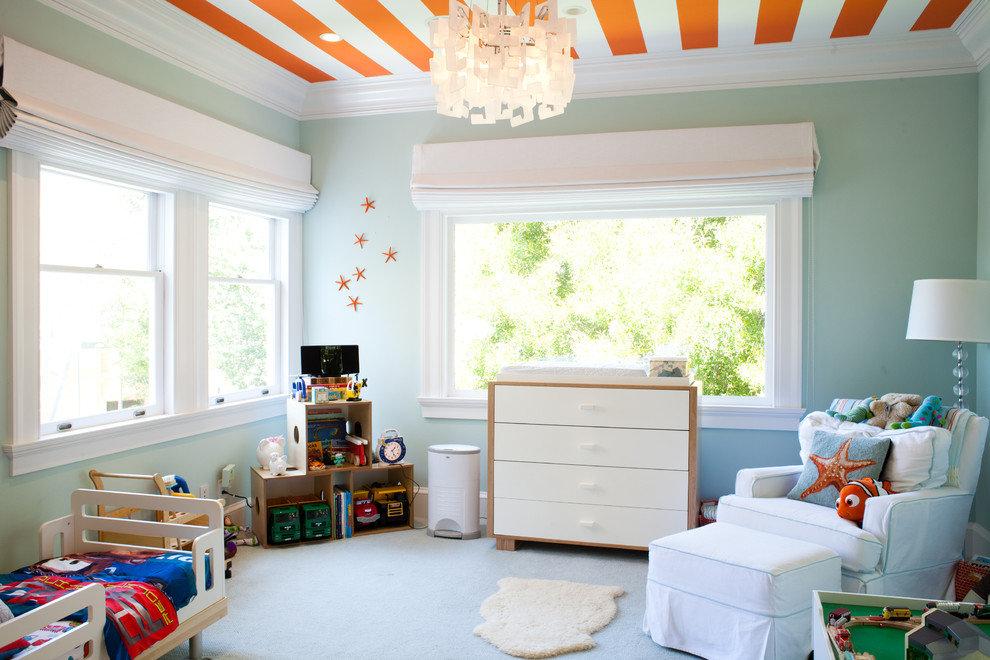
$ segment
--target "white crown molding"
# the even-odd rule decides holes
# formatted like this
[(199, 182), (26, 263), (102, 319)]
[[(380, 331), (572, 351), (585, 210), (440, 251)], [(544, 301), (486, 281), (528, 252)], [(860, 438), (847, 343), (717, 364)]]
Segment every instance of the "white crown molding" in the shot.
[[(576, 61), (574, 99), (583, 99), (677, 92), (880, 79), (886, 78), (977, 72), (976, 63), (957, 35), (949, 29), (931, 32), (917, 33), (898, 39), (838, 40), (815, 46), (784, 44), (729, 49), (686, 51), (662, 55), (639, 55)], [(436, 107), (429, 75), (424, 73), (384, 79), (364, 79), (357, 81), (338, 81), (311, 86), (300, 119), (311, 119), (432, 110)]]
[(952, 30), (910, 34), (898, 39), (873, 38), (869, 40), (851, 39), (834, 40), (820, 45), (777, 44), (740, 48), (726, 48), (686, 51), (659, 56), (639, 55), (576, 62), (574, 99), (705, 90), (820, 83), (976, 72), (975, 60)]
[(163, 0), (38, 0), (44, 4), (113, 37), (206, 80), (296, 119), (305, 98), (309, 83), (245, 48)]
[[(703, 49), (656, 55), (638, 55), (575, 61), (575, 99), (707, 90), (819, 83), (977, 72), (990, 60), (990, 0), (977, 0), (962, 14), (954, 29), (911, 33), (899, 38), (839, 39), (817, 45), (775, 44), (735, 48)], [(168, 62), (298, 120), (434, 110), (433, 89), (426, 73), (309, 84), (231, 41), (162, 0), (41, 0), (41, 2)]]
[(975, 0), (964, 12), (956, 22), (954, 29), (959, 35), (963, 43), (972, 55), (981, 71), (990, 61), (990, 3), (986, 0)]
[(311, 84), (298, 117), (302, 120), (397, 113), (432, 110), (436, 110), (435, 89), (431, 86), (429, 73), (408, 74)]

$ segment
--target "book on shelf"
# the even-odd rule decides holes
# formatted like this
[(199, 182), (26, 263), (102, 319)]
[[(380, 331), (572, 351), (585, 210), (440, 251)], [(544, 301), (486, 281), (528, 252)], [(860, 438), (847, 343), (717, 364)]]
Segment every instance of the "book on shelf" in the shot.
[(351, 521), (353, 507), (351, 491), (339, 486), (334, 486), (333, 500), (334, 516), (334, 533), (333, 538), (337, 539), (350, 538), (354, 535)]

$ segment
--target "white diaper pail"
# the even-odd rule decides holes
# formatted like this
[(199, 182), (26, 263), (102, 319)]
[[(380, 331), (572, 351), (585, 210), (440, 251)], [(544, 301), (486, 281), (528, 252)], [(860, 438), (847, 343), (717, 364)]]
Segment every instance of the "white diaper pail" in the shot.
[(476, 446), (453, 444), (441, 444), (428, 447), (428, 536), (459, 539), (474, 539), (480, 537), (479, 525), (480, 511), (480, 449)]

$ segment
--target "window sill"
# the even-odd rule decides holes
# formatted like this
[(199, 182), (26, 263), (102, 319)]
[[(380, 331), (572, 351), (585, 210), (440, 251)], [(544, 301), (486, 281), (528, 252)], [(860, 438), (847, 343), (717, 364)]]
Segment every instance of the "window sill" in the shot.
[(66, 432), (45, 436), (36, 441), (4, 445), (3, 450), (10, 462), (10, 475), (15, 476), (126, 451), (284, 415), (286, 395), (277, 395), (248, 401), (228, 403), (205, 410), (135, 420), (108, 426)]
[[(804, 417), (805, 408), (778, 408), (762, 406), (723, 405), (699, 404), (700, 428), (713, 428), (788, 431), (797, 431), (799, 420)], [(418, 397), (423, 418), (436, 418), (486, 420), (488, 409), (487, 398), (462, 397), (440, 398)]]

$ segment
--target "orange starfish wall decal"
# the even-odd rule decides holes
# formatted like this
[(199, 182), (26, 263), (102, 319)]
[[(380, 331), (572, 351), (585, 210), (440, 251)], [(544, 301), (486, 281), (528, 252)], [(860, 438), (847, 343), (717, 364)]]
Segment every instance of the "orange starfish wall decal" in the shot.
[(354, 311), (357, 312), (357, 306), (365, 303), (359, 302), (359, 296), (352, 297), (348, 295), (350, 301), (346, 306), (352, 306)]
[(367, 269), (364, 269), (356, 267), (355, 272), (353, 275), (356, 280), (367, 279), (363, 272)]
[(365, 207), (365, 213), (375, 208), (374, 204), (375, 202), (374, 200), (370, 200), (367, 196), (364, 201), (361, 205)]
[(338, 292), (342, 289), (349, 289), (348, 283), (350, 282), (350, 279), (345, 279), (342, 274), (336, 282), (339, 286), (338, 287)]
[(364, 244), (367, 240), (364, 233), (357, 235), (359, 234), (354, 234), (357, 240), (353, 242), (358, 245), (363, 249)]
[(813, 453), (808, 457), (818, 468), (818, 479), (799, 496), (803, 499), (811, 494), (819, 492), (832, 485), (841, 491), (848, 481), (850, 473), (863, 468), (872, 466), (877, 463), (872, 460), (853, 460), (849, 458), (849, 450), (853, 439), (849, 437), (832, 457), (822, 457)]
[(392, 247), (389, 247), (388, 252), (380, 253), (386, 256), (385, 262), (391, 261), (396, 261), (396, 257), (397, 251), (394, 251)]

